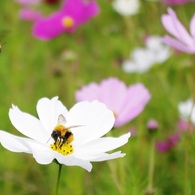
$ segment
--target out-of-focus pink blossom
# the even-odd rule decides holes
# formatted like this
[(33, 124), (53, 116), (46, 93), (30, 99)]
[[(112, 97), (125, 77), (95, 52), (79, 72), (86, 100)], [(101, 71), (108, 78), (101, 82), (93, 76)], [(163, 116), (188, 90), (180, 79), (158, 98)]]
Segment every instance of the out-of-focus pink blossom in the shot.
[(145, 106), (148, 102), (149, 101), (151, 96), (149, 92), (145, 87), (143, 84), (139, 83), (132, 85), (128, 87), (121, 81), (116, 78), (110, 78), (104, 80), (99, 84), (94, 83), (90, 83), (90, 84), (77, 91), (75, 95), (77, 101), (81, 101), (86, 100), (91, 101), (96, 99), (104, 103), (108, 106), (108, 108), (112, 110), (115, 116), (115, 127), (118, 127), (123, 125), (130, 121), (140, 114), (143, 110)]
[(45, 17), (43, 17), (35, 22), (33, 28), (33, 35), (38, 38), (44, 40), (48, 40), (60, 35), (65, 32), (69, 33), (73, 33), (76, 29), (79, 26), (85, 23), (91, 18), (95, 16), (99, 13), (99, 8), (97, 4), (94, 0), (84, 1), (86, 0), (66, 0), (62, 5), (61, 10), (57, 11), (49, 16)]
[(41, 18), (42, 16), (42, 15), (39, 11), (28, 8), (23, 8), (20, 12), (19, 14), (21, 19), (28, 21), (35, 21)]
[(16, 2), (22, 5), (28, 5), (37, 4), (41, 2), (41, 0), (16, 0)]
[(190, 130), (191, 132), (195, 130), (195, 126), (193, 124), (189, 124), (189, 122), (187, 120), (181, 119), (178, 121), (178, 130), (183, 131), (185, 131)]
[(156, 144), (156, 149), (160, 152), (167, 152), (173, 148), (180, 140), (180, 135), (179, 133), (175, 133), (171, 135), (167, 138), (168, 139), (162, 141), (158, 141)]
[(137, 134), (137, 128), (133, 126), (131, 127), (130, 127), (129, 131), (131, 134), (131, 136), (136, 136)]
[(164, 3), (172, 5), (176, 5), (188, 3), (194, 1), (192, 0), (163, 0)]
[(147, 129), (153, 131), (157, 130), (158, 128), (158, 124), (156, 120), (152, 119), (150, 119), (147, 124)]
[(192, 18), (190, 22), (190, 33), (188, 33), (188, 32), (182, 23), (180, 22), (175, 13), (171, 8), (168, 8), (168, 14), (163, 15), (161, 19), (162, 19), (162, 21), (163, 25), (168, 32), (176, 38), (174, 38), (172, 37), (167, 35), (162, 38), (163, 42), (181, 51), (193, 54), (195, 53), (195, 14)]

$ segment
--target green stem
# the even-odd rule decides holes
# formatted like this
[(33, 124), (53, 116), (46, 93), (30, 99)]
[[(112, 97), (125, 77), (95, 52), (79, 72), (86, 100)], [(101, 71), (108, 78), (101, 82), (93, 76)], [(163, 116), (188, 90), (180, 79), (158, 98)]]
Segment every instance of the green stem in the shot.
[(125, 194), (123, 192), (123, 189), (119, 181), (119, 179), (117, 173), (115, 164), (112, 163), (114, 162), (108, 161), (108, 165), (110, 169), (112, 178), (115, 184), (119, 194), (121, 195)]
[(57, 179), (56, 188), (55, 195), (58, 195), (59, 187), (60, 180), (62, 167), (62, 164), (59, 164), (58, 176)]
[(185, 139), (185, 152), (184, 156), (185, 154), (184, 159), (184, 195), (187, 195), (188, 193), (188, 169), (189, 153), (189, 137), (188, 133), (189, 135), (188, 131)]
[[(189, 154), (190, 138), (190, 129), (192, 124), (190, 119), (192, 114), (192, 110), (191, 111), (190, 116), (188, 121), (188, 125), (185, 139), (185, 146), (184, 161), (184, 195), (187, 195), (188, 193), (189, 176), (189, 170), (188, 165), (189, 167), (188, 163), (189, 165)], [(192, 108), (193, 110), (193, 108), (195, 104), (194, 100), (193, 99), (193, 104)]]
[(154, 159), (155, 149), (155, 138), (156, 137), (152, 136), (150, 146), (150, 156), (149, 163), (148, 178), (148, 186), (146, 192), (147, 195), (151, 195), (154, 194), (153, 184), (154, 168), (154, 163), (155, 157)]
[(134, 37), (132, 37), (132, 33), (131, 32), (133, 31), (134, 27), (134, 25), (130, 17), (126, 16), (125, 15), (124, 19), (126, 27), (126, 29), (125, 34), (126, 32), (127, 37), (130, 41), (133, 40)]
[[(195, 68), (193, 64), (192, 66), (192, 72), (191, 77), (192, 75), (191, 79), (192, 79), (190, 84), (188, 83), (189, 84), (191, 88), (191, 92), (193, 99), (193, 104), (191, 112), (189, 117), (187, 130), (185, 138), (185, 143), (184, 160), (184, 195), (187, 195), (188, 193), (189, 177), (189, 158), (190, 142), (190, 130), (192, 123), (190, 119), (193, 111), (193, 108), (195, 104), (195, 94), (194, 90), (195, 86)], [(192, 57), (192, 64), (194, 61), (194, 57)], [(187, 77), (187, 81), (189, 81), (188, 79)]]
[[(184, 195), (187, 195), (188, 193), (189, 176), (189, 166), (188, 168), (189, 164), (188, 166), (189, 162), (189, 151), (190, 147), (189, 149), (190, 143), (190, 129), (192, 124), (190, 119), (192, 114), (192, 109), (191, 111), (188, 122), (188, 126), (186, 131), (185, 142), (184, 160)], [(194, 100), (193, 99), (193, 104), (192, 108), (193, 108), (195, 104)]]

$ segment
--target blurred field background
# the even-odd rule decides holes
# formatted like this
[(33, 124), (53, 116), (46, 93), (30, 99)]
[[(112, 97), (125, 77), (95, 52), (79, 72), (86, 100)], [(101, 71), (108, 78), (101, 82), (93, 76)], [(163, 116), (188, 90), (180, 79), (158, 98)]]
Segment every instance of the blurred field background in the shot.
[[(162, 36), (167, 34), (161, 24), (161, 15), (167, 12), (168, 5), (151, 1), (141, 1), (141, 6), (139, 14), (126, 18), (114, 11), (110, 0), (98, 0), (101, 11), (99, 15), (80, 27), (72, 34), (65, 34), (49, 41), (41, 41), (32, 37), (31, 31), (32, 23), (19, 20), (18, 13), (21, 6), (13, 1), (0, 1), (1, 14), (0, 21), (0, 31), (5, 32), (5, 36), (1, 34), (0, 41), (2, 48), (0, 60), (0, 129), (19, 135), (9, 120), (8, 113), (12, 103), (16, 105), (22, 110), (36, 116), (36, 103), (40, 98), (57, 96), (70, 109), (75, 103), (75, 93), (80, 87), (93, 81), (98, 83), (109, 77), (117, 77), (128, 85), (141, 82), (149, 89), (152, 97), (143, 112), (135, 119), (121, 128), (113, 129), (113, 135), (118, 136), (129, 131), (134, 126), (137, 130), (136, 136), (132, 136), (127, 144), (120, 149), (127, 155), (123, 158), (106, 162), (94, 163), (91, 174), (79, 167), (69, 167), (63, 166), (59, 194), (78, 195), (82, 194), (95, 195), (119, 194), (144, 195), (148, 184), (148, 173), (151, 135), (146, 128), (147, 121), (153, 117), (158, 122), (159, 128), (155, 138), (160, 140), (165, 139), (177, 129), (177, 123), (179, 116), (177, 108), (179, 102), (187, 99), (192, 96), (193, 92), (191, 76), (191, 72), (195, 62), (192, 55), (174, 52), (168, 60), (161, 65), (157, 65), (144, 74), (127, 74), (121, 68), (122, 61), (129, 58), (129, 54), (135, 47), (143, 46), (143, 38), (148, 35), (155, 35)], [(58, 169), (55, 163), (48, 165), (38, 165), (31, 155), (20, 153), (13, 153), (0, 146), (0, 194), (10, 195), (14, 194), (27, 195), (47, 195), (54, 194)], [(184, 194), (184, 166), (185, 144), (185, 133), (179, 143), (167, 153), (160, 153), (155, 149), (155, 162), (153, 186), (157, 195), (179, 195)], [(195, 195), (195, 141), (194, 132), (190, 136), (188, 195)], [(195, 3), (179, 5), (173, 8), (187, 27), (194, 12)], [(55, 10), (55, 6), (46, 5), (40, 8), (49, 12)]]

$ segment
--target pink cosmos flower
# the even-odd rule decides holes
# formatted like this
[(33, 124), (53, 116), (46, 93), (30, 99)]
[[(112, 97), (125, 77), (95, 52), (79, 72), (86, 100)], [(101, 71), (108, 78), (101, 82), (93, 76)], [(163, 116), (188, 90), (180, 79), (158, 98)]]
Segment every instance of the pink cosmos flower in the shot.
[(151, 131), (156, 131), (157, 130), (159, 125), (158, 124), (156, 120), (154, 119), (150, 119), (147, 124), (147, 129)]
[(28, 21), (34, 21), (38, 19), (42, 16), (41, 12), (38, 11), (34, 9), (31, 9), (31, 6), (36, 4), (40, 4), (41, 2), (41, 0), (16, 0), (17, 4), (18, 2), (22, 7), (19, 13), (19, 17), (23, 20)]
[(170, 135), (167, 139), (162, 141), (158, 141), (156, 144), (156, 149), (160, 152), (166, 152), (173, 148), (180, 140), (180, 134), (178, 133), (173, 133), (175, 134)]
[(191, 132), (193, 132), (195, 129), (195, 125), (194, 124), (190, 124), (187, 120), (181, 119), (179, 119), (178, 124), (177, 122), (178, 128), (181, 132), (185, 132), (189, 130)]
[(41, 0), (16, 0), (16, 2), (22, 5), (28, 5), (37, 4), (41, 2)]
[(193, 1), (191, 0), (163, 0), (164, 3), (172, 5), (177, 5), (186, 3), (191, 2)]
[(45, 40), (48, 40), (60, 35), (65, 32), (69, 33), (73, 33), (76, 29), (76, 28), (82, 24), (86, 23), (90, 18), (96, 16), (99, 12), (99, 8), (96, 2), (93, 0), (86, 1), (82, 0), (66, 0), (62, 5), (61, 9), (59, 10), (47, 17), (43, 17), (35, 22), (33, 28), (33, 35), (38, 38)]
[(173, 38), (167, 35), (162, 38), (164, 43), (165, 43), (181, 51), (193, 54), (195, 53), (195, 14), (192, 18), (190, 22), (190, 32), (189, 34), (183, 25), (178, 19), (174, 11), (170, 8), (168, 8), (168, 14), (163, 15), (161, 19), (162, 19), (162, 21), (163, 25), (168, 32), (174, 36), (176, 37), (174, 38)]
[(41, 18), (42, 16), (41, 12), (28, 8), (25, 8), (21, 9), (21, 10), (19, 14), (21, 19), (28, 21), (35, 21)]
[(151, 96), (149, 92), (144, 86), (143, 84), (139, 83), (132, 85), (128, 87), (121, 81), (116, 78), (111, 78), (103, 80), (100, 84), (92, 83), (88, 84), (90, 85), (85, 86), (76, 92), (75, 96), (77, 101), (81, 101), (85, 100), (92, 101), (96, 99), (102, 102), (108, 106), (108, 108), (112, 110), (115, 116), (115, 127), (118, 127), (123, 125), (130, 121), (140, 114), (143, 110), (145, 106), (148, 102), (149, 101)]

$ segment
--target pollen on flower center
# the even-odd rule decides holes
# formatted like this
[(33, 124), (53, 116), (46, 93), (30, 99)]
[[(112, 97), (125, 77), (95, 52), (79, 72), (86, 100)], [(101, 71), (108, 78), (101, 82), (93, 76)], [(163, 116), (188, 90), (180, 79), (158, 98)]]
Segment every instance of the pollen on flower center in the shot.
[(50, 145), (50, 148), (53, 149), (53, 150), (58, 152), (64, 155), (68, 155), (73, 153), (74, 150), (73, 149), (72, 144), (66, 141), (65, 143), (59, 142), (61, 141), (57, 141)]
[(73, 26), (74, 25), (74, 21), (72, 17), (68, 16), (67, 16), (62, 19), (62, 23), (64, 27), (69, 28)]

